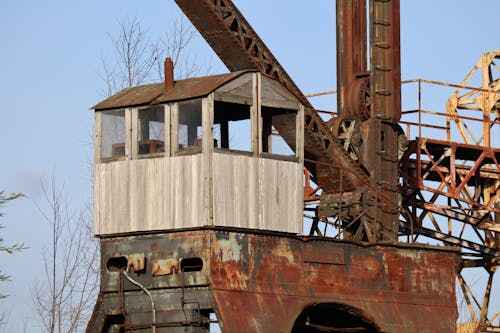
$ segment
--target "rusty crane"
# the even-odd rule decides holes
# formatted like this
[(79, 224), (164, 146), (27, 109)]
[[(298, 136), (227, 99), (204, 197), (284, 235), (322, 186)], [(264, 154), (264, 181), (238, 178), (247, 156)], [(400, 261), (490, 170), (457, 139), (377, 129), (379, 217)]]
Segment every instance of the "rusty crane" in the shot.
[[(499, 52), (485, 54), (448, 101), (446, 114), (422, 109), (401, 111), (399, 0), (359, 0), (337, 0), (337, 115), (325, 122), (230, 0), (175, 0), (180, 7), (232, 73), (178, 81), (173, 80), (171, 62), (165, 62), (165, 83), (134, 87), (121, 92), (95, 105), (95, 234), (101, 238), (101, 289), (87, 332), (210, 332), (211, 324), (218, 323), (222, 332), (453, 332), (456, 326), (455, 276), (459, 281), (477, 330), (498, 331), (488, 310), (492, 283), (499, 256), (500, 151), (490, 137), (499, 123), (499, 80), (491, 73)], [(483, 267), (489, 275), (484, 300), (476, 298), (460, 272), (466, 267)], [(246, 148), (235, 147), (229, 138), (235, 123), (245, 123), (250, 134)], [(284, 157), (272, 149), (272, 137), (280, 136), (292, 152)], [(421, 135), (426, 126), (446, 132), (446, 140), (426, 138)], [(467, 86), (467, 80), (477, 71), (482, 72), (483, 86), (478, 89)], [(431, 238), (455, 247), (416, 244), (418, 236)], [(444, 117), (445, 125), (424, 124), (422, 120), (427, 114)], [(310, 229), (300, 235), (304, 208), (311, 220)], [(466, 123), (480, 121), (481, 136)], [(437, 82), (415, 80), (419, 87)], [(465, 228), (470, 228), (477, 238), (470, 240)], [(464, 142), (454, 141), (453, 127)], [(446, 220), (449, 228), (443, 229), (440, 219)], [(479, 120), (468, 113), (480, 111)]]

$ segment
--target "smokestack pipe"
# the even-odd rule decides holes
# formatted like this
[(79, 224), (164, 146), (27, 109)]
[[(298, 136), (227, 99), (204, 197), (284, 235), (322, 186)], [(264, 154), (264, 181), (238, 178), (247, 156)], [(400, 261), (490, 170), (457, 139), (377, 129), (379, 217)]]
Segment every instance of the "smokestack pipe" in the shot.
[(171, 58), (167, 58), (165, 59), (164, 68), (165, 88), (165, 90), (168, 90), (174, 87), (174, 66), (173, 62)]

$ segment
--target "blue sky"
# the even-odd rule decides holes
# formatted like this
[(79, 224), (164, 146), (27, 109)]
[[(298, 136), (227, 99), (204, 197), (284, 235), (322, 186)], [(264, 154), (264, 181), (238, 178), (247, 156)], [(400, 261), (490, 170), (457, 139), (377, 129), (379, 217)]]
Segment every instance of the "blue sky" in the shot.
[[(33, 319), (29, 288), (42, 272), (42, 249), (49, 239), (48, 229), (33, 204), (41, 200), (40, 179), (48, 176), (55, 167), (59, 182), (64, 183), (75, 206), (90, 196), (91, 184), (89, 178), (90, 171), (86, 154), (90, 154), (93, 115), (89, 108), (101, 99), (104, 84), (99, 77), (101, 54), (110, 54), (110, 42), (108, 34), (117, 31), (117, 21), (125, 16), (137, 17), (152, 39), (169, 29), (171, 20), (181, 13), (172, 0), (133, 1), (129, 0), (85, 1), (41, 0), (0, 0), (0, 92), (1, 110), (0, 131), (2, 138), (0, 172), (0, 188), (10, 192), (23, 192), (28, 197), (12, 203), (2, 211), (8, 214), (0, 221), (6, 226), (1, 235), (11, 242), (24, 241), (30, 249), (11, 257), (0, 256), (0, 269), (13, 275), (13, 282), (3, 283), (0, 288), (12, 295), (0, 304), (10, 309), (10, 323), (4, 332), (15, 332), (26, 321), (30, 332), (37, 332), (37, 323)], [(464, 0), (401, 0), (402, 79), (421, 78), (459, 83), (480, 57), (482, 52), (500, 48), (499, 0), (468, 1)], [(335, 59), (335, 1), (233, 0), (301, 89), (307, 94), (336, 88)], [(226, 70), (203, 40), (198, 37), (190, 49), (200, 61), (213, 58), (213, 72), (218, 73)], [(333, 110), (335, 102), (331, 96), (313, 100), (319, 108)]]

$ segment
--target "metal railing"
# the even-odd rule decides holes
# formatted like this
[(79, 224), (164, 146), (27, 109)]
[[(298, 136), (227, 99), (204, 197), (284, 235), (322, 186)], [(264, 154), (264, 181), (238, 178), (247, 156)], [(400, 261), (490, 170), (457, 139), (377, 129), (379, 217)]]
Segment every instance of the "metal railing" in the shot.
[[(412, 140), (416, 137), (437, 139), (451, 143), (455, 142), (480, 146), (490, 142), (493, 146), (500, 146), (500, 118), (491, 119), (492, 111), (463, 105), (452, 105), (453, 92), (445, 88), (458, 88), (467, 90), (469, 95), (485, 93), (497, 93), (486, 89), (422, 79), (402, 80), (402, 92), (408, 91), (407, 87), (413, 84), (417, 84), (416, 95), (417, 104), (416, 108), (405, 108), (402, 112), (402, 118), (399, 124), (403, 127), (408, 138)], [(424, 94), (424, 90), (430, 89), (429, 93), (433, 106), (429, 108), (423, 105), (427, 98)], [(444, 88), (445, 90), (436, 93), (436, 87)], [(403, 103), (413, 99), (407, 97), (403, 99)]]
[[(494, 120), (490, 117), (495, 114), (481, 103), (481, 94), (500, 94), (500, 92), (464, 85), (460, 85), (444, 82), (418, 78), (402, 81), (402, 106), (413, 104), (412, 107), (403, 107), (402, 116), (399, 123), (409, 139), (415, 139), (416, 137), (429, 138), (451, 142), (455, 142), (476, 145), (486, 145), (494, 147), (500, 147), (500, 119), (498, 115)], [(458, 89), (466, 91), (466, 95), (471, 96), (476, 95), (477, 98), (472, 100), (478, 102), (479, 106), (458, 105), (454, 108), (450, 102)], [(310, 98), (327, 95), (336, 94), (336, 89), (322, 92), (307, 94), (306, 97)], [(336, 111), (317, 111), (332, 116), (336, 115)], [(429, 100), (432, 106), (426, 107)], [(416, 89), (412, 89), (412, 85), (416, 85)], [(499, 104), (494, 107), (500, 108)]]

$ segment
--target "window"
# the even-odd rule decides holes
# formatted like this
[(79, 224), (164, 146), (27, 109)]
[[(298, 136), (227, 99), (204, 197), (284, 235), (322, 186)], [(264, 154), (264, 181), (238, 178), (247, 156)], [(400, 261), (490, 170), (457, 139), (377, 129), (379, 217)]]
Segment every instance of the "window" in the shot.
[(201, 99), (184, 102), (179, 103), (178, 114), (178, 144), (179, 150), (194, 148), (194, 150), (201, 149), (202, 143), (202, 106)]
[(138, 122), (137, 126), (138, 142), (137, 140), (138, 148), (138, 154), (141, 155), (159, 153), (165, 152), (165, 115), (163, 106), (146, 109), (142, 109), (138, 111)]
[(267, 153), (289, 156), (295, 156), (297, 131), (297, 110), (281, 109), (262, 106), (262, 152)]
[(125, 110), (115, 110), (111, 111), (102, 111), (101, 141), (101, 158), (108, 158), (125, 156), (125, 138), (126, 134), (125, 127)]
[(218, 148), (242, 151), (252, 151), (251, 138), (251, 127), (250, 106), (248, 105), (239, 104), (216, 101), (215, 103), (214, 120), (214, 147)]

